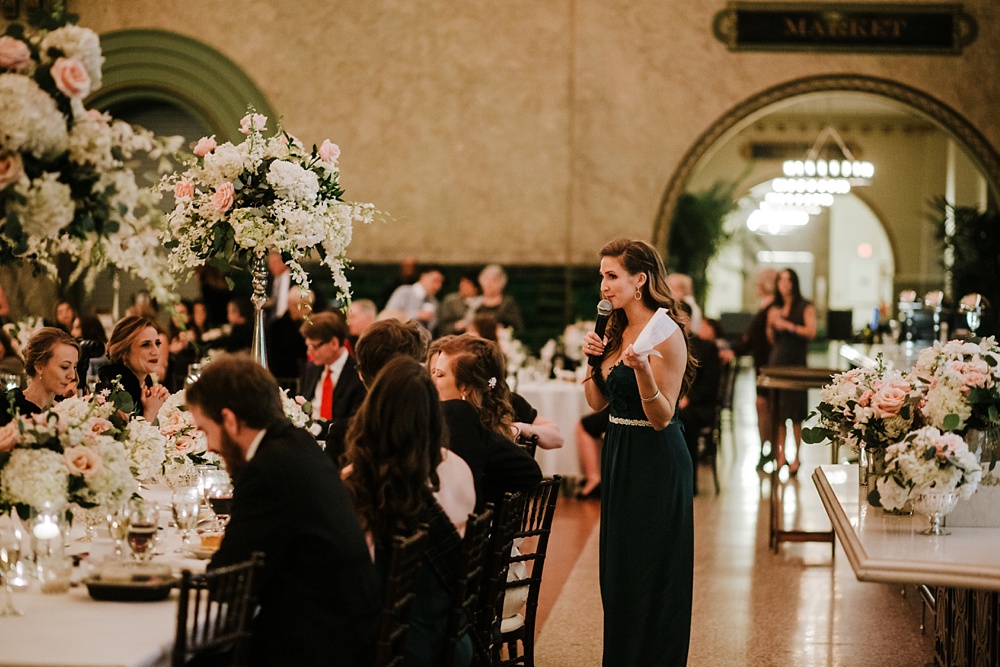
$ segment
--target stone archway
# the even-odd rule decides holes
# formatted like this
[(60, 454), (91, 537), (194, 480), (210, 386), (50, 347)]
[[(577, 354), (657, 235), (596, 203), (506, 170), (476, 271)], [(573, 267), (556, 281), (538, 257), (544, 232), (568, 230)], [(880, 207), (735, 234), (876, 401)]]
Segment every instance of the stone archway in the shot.
[(972, 124), (948, 105), (917, 89), (890, 80), (860, 75), (823, 75), (799, 79), (772, 87), (753, 96), (732, 108), (714, 122), (695, 142), (684, 156), (666, 187), (654, 225), (652, 237), (654, 246), (661, 248), (665, 246), (674, 209), (696, 167), (712, 146), (745, 119), (781, 101), (807, 94), (830, 92), (856, 92), (867, 93), (893, 100), (915, 110), (943, 128), (964, 145), (972, 159), (982, 172), (994, 196), (1000, 194), (1000, 154)]

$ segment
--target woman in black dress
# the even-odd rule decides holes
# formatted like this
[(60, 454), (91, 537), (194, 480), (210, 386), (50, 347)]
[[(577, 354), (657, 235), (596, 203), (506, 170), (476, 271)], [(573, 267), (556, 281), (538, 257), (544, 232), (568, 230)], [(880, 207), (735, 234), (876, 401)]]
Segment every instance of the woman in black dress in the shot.
[(107, 345), (107, 355), (110, 363), (100, 368), (98, 390), (108, 389), (117, 378), (126, 392), (131, 396), (133, 405), (132, 414), (145, 417), (150, 423), (155, 420), (159, 410), (171, 393), (161, 384), (154, 384), (151, 374), (155, 372), (162, 356), (167, 354), (159, 337), (162, 328), (155, 320), (141, 316), (129, 316), (116, 323)]
[[(675, 406), (693, 379), (694, 367), (675, 303), (666, 284), (664, 265), (653, 247), (642, 241), (618, 240), (601, 249), (601, 294), (614, 308), (604, 339), (591, 331), (584, 336), (583, 354), (601, 359), (591, 370), (585, 386), (587, 401), (594, 411), (610, 407), (601, 464), (600, 583), (604, 612), (604, 667), (685, 666), (690, 636), (693, 578), (693, 467)], [(632, 343), (661, 307), (666, 309), (677, 329), (654, 348), (659, 355), (635, 353)]]
[(29, 378), (28, 385), (24, 390), (12, 389), (7, 394), (7, 401), (0, 411), (0, 424), (5, 425), (11, 421), (15, 413), (22, 415), (36, 414), (50, 407), (57, 396), (65, 395), (69, 386), (76, 383), (80, 346), (70, 335), (61, 329), (53, 327), (42, 327), (30, 338), (24, 350), (25, 362), (25, 370)]
[[(772, 345), (768, 366), (807, 366), (808, 343), (816, 336), (816, 319), (815, 310), (811, 303), (802, 298), (798, 275), (793, 269), (787, 268), (778, 273), (774, 303), (768, 312), (767, 335)], [(789, 474), (796, 477), (800, 464), (802, 424), (808, 413), (807, 396), (806, 391), (779, 391), (778, 396), (778, 418), (777, 441), (775, 451), (778, 469), (788, 464), (784, 450), (787, 431), (786, 422), (791, 419), (796, 447), (794, 461), (789, 467)]]

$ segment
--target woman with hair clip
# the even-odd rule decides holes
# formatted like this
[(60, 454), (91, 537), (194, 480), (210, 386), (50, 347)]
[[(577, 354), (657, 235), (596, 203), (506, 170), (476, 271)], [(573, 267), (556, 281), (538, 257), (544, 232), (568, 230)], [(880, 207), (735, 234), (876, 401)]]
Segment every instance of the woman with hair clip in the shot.
[(119, 377), (123, 389), (129, 393), (133, 402), (133, 414), (144, 417), (149, 423), (155, 420), (160, 409), (170, 394), (165, 386), (154, 382), (152, 375), (156, 372), (162, 356), (167, 354), (159, 337), (162, 330), (157, 321), (143, 316), (127, 316), (116, 324), (107, 343), (107, 355), (110, 363), (100, 368), (97, 391), (110, 388), (114, 381)]
[[(428, 528), (432, 558), (427, 558), (419, 575), (406, 645), (406, 666), (440, 667), (451, 596), (457, 581), (465, 523), (476, 502), (471, 470), (460, 457), (446, 449), (446, 431), (437, 394), (428, 372), (417, 360), (400, 356), (389, 361), (378, 375), (348, 431), (343, 478), (369, 542), (377, 570), (386, 581), (392, 536), (410, 534), (422, 523)], [(466, 637), (460, 644), (452, 666), (469, 666), (472, 656), (471, 641)]]
[(79, 358), (80, 346), (67, 332), (55, 327), (43, 327), (33, 334), (24, 349), (25, 371), (28, 376), (28, 383), (25, 389), (13, 389), (8, 392), (0, 409), (0, 425), (6, 425), (12, 420), (15, 413), (25, 416), (38, 413), (50, 407), (57, 397), (63, 397), (76, 382), (77, 374), (76, 368)]
[[(601, 457), (600, 583), (604, 610), (604, 666), (686, 665), (689, 644), (693, 580), (693, 467), (675, 407), (693, 378), (694, 368), (660, 257), (652, 246), (642, 241), (616, 240), (601, 249), (601, 296), (611, 302), (614, 309), (603, 339), (593, 332), (585, 334), (582, 352), (601, 361), (591, 371), (584, 385), (588, 402), (594, 411), (610, 406), (610, 416)], [(654, 347), (656, 354), (636, 354), (632, 345), (659, 308), (665, 308), (679, 329)]]

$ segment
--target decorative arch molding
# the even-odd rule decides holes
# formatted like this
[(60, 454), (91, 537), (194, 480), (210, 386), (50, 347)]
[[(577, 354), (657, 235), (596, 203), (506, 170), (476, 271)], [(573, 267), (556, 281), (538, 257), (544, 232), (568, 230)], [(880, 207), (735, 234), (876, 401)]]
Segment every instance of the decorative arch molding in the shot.
[(807, 94), (827, 92), (858, 92), (872, 94), (894, 100), (918, 111), (944, 128), (967, 148), (973, 161), (984, 175), (994, 196), (1000, 191), (1000, 156), (978, 129), (948, 105), (920, 90), (889, 80), (862, 75), (823, 75), (798, 79), (769, 88), (751, 97), (732, 108), (714, 122), (687, 151), (667, 185), (653, 229), (653, 244), (659, 248), (665, 248), (669, 233), (669, 225), (676, 205), (697, 165), (716, 142), (743, 120), (781, 101)]
[(125, 102), (155, 100), (170, 103), (203, 120), (222, 141), (239, 141), (238, 125), (249, 105), (270, 118), (277, 118), (266, 97), (249, 76), (233, 61), (217, 50), (192, 38), (168, 31), (151, 29), (131, 29), (110, 32), (101, 36), (104, 57), (103, 86), (89, 98), (88, 105), (102, 110)]

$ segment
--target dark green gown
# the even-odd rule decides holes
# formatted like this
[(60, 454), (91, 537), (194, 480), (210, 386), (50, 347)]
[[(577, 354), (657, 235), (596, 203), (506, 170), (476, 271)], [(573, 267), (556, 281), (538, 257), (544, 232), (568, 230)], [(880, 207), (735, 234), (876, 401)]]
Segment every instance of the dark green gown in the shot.
[(600, 547), (600, 582), (604, 611), (604, 667), (685, 666), (690, 636), (693, 577), (693, 465), (677, 418), (659, 432), (649, 425), (642, 408), (634, 371), (620, 362), (612, 368), (606, 380), (595, 373), (596, 384), (609, 400), (611, 417), (644, 422), (648, 425), (608, 424), (602, 455)]

